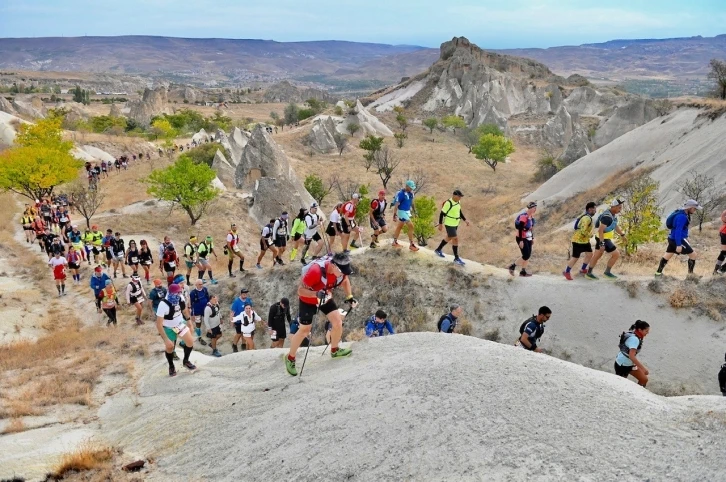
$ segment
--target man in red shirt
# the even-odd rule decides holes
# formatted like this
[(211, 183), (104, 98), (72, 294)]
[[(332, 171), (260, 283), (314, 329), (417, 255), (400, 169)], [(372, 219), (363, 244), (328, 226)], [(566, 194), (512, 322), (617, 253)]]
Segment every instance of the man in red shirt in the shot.
[(723, 262), (726, 261), (726, 210), (721, 215), (722, 226), (720, 230), (721, 251), (717, 259), (716, 265), (713, 274), (722, 274), (726, 272), (726, 264)]
[(373, 230), (373, 234), (371, 240), (370, 248), (374, 248), (378, 247), (378, 236), (382, 233), (387, 233), (387, 227), (385, 219), (385, 210), (387, 206), (387, 202), (385, 198), (386, 194), (386, 190), (380, 190), (378, 193), (378, 198), (371, 201), (369, 213), (370, 225)]
[(360, 230), (355, 221), (356, 212), (360, 197), (358, 193), (354, 193), (351, 200), (343, 204), (341, 208), (341, 219), (342, 233), (341, 238), (343, 246), (344, 252), (349, 252), (348, 247), (348, 242), (352, 236), (353, 240), (350, 244), (351, 247), (358, 248), (355, 240)]
[(303, 275), (298, 289), (299, 303), (299, 329), (292, 338), (289, 354), (286, 358), (286, 368), (288, 373), (294, 377), (298, 374), (295, 364), (296, 353), (303, 341), (310, 334), (313, 322), (318, 310), (325, 314), (332, 327), (330, 346), (332, 358), (348, 357), (351, 353), (350, 348), (338, 348), (342, 335), (343, 316), (332, 297), (332, 290), (341, 284), (346, 294), (345, 301), (354, 307), (358, 304), (352, 295), (352, 288), (349, 278), (351, 273), (350, 258), (344, 253), (337, 253), (330, 259), (323, 259), (311, 262)]

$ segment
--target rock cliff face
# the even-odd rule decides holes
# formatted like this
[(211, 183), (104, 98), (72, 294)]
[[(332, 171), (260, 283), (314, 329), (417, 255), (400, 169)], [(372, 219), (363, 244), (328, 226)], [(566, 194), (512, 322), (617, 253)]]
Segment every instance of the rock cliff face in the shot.
[(44, 118), (43, 109), (43, 102), (39, 97), (31, 96), (16, 96), (11, 103), (11, 104), (17, 115), (24, 117), (31, 120)]
[(314, 201), (294, 172), (285, 153), (266, 131), (262, 126), (258, 126), (253, 132), (247, 144), (244, 148), (240, 161), (236, 167), (235, 178), (235, 184), (237, 188), (252, 191), (253, 203), (249, 213), (260, 223), (279, 215), (283, 209), (294, 213), (301, 207), (308, 206)]
[(153, 90), (145, 89), (141, 100), (128, 102), (129, 112), (128, 117), (133, 119), (139, 123), (145, 126), (149, 125), (152, 117), (163, 114), (170, 114), (173, 112), (167, 101), (167, 91), (165, 87), (159, 87)]
[(327, 118), (319, 117), (314, 121), (309, 135), (310, 144), (317, 152), (324, 153), (332, 152), (336, 150), (336, 141), (335, 143), (336, 126), (334, 120), (329, 115)]
[(222, 151), (218, 149), (212, 162), (211, 168), (217, 173), (217, 177), (224, 186), (235, 186), (235, 175), (236, 171), (235, 167), (227, 160)]
[(320, 89), (308, 88), (302, 88), (294, 86), (287, 80), (274, 84), (268, 88), (264, 95), (264, 102), (287, 103), (302, 103), (311, 98), (331, 103), (339, 99)]

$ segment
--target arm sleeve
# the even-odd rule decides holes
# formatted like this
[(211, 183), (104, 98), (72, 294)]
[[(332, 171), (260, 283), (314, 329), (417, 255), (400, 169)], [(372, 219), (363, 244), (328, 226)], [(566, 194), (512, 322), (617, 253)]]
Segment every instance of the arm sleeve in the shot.
[(385, 323), (385, 327), (388, 331), (391, 334), (395, 334), (395, 332), (391, 323), (389, 322), (391, 321), (386, 320)]
[(365, 333), (367, 337), (371, 337), (374, 331), (374, 325), (371, 321), (367, 322), (365, 329)]
[(277, 231), (280, 225), (280, 224), (279, 220), (276, 220), (273, 225), (272, 230), (272, 237), (273, 241), (277, 239)]
[(464, 215), (463, 210), (460, 210), (460, 219), (464, 221), (466, 221), (466, 219)]

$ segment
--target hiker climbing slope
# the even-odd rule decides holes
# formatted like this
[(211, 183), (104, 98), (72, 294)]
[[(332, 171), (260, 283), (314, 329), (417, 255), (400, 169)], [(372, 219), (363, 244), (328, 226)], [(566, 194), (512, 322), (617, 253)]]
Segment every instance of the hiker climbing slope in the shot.
[(458, 251), (459, 244), (457, 231), (460, 223), (463, 219), (468, 227), (469, 221), (465, 217), (461, 208), (460, 202), (463, 196), (462, 192), (458, 189), (453, 192), (452, 197), (443, 203), (439, 216), (438, 228), (440, 232), (446, 229), (446, 236), (441, 242), (434, 253), (440, 257), (444, 257), (442, 250), (447, 243), (451, 242), (454, 255), (454, 263), (463, 266), (465, 263), (460, 259)]
[(662, 276), (663, 271), (667, 263), (675, 255), (688, 255), (688, 273), (693, 274), (696, 262), (696, 253), (690, 245), (688, 241), (690, 217), (697, 210), (701, 210), (702, 206), (696, 200), (689, 200), (684, 203), (683, 207), (671, 213), (666, 220), (666, 226), (670, 231), (668, 236), (666, 252), (661, 259), (655, 275), (657, 277)]

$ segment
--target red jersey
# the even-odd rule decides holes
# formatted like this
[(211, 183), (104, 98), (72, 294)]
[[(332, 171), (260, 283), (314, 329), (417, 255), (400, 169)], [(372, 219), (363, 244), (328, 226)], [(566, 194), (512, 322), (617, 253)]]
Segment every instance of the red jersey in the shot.
[[(325, 261), (324, 266), (317, 262), (313, 262), (313, 264), (302, 277), (302, 284), (313, 291), (327, 290), (331, 290), (340, 284), (345, 277), (344, 275), (338, 278), (325, 273), (331, 261)], [(308, 304), (317, 305), (318, 301), (316, 297), (308, 297), (300, 296), (300, 301)]]
[(355, 218), (356, 210), (357, 210), (356, 206), (353, 202), (349, 201), (348, 200), (341, 208), (341, 213), (345, 218), (349, 219), (353, 219)]

